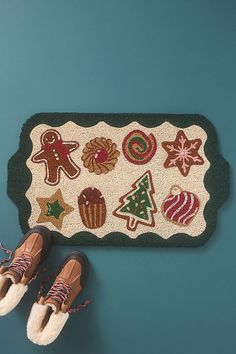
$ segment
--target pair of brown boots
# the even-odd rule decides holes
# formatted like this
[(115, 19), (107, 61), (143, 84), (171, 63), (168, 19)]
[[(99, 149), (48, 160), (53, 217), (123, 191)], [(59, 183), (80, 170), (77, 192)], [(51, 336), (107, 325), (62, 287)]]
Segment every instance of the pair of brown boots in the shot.
[[(72, 308), (72, 304), (85, 285), (88, 272), (88, 261), (86, 256), (80, 252), (73, 252), (64, 262), (60, 268), (50, 289), (45, 297), (40, 296), (38, 300), (33, 304), (27, 325), (27, 336), (34, 344), (45, 345), (52, 343), (59, 335), (69, 317), (70, 313), (77, 310)], [(0, 267), (0, 315), (4, 315), (8, 313), (16, 306), (27, 291), (29, 283), (35, 278), (37, 271), (37, 266), (45, 260), (49, 253), (51, 242), (51, 234), (49, 230), (41, 225), (30, 230), (21, 240), (16, 249), (9, 265)]]

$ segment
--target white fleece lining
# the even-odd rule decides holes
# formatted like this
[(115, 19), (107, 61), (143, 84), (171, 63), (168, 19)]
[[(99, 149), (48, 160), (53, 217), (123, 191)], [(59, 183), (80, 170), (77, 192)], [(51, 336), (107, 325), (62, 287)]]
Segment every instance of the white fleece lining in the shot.
[[(11, 284), (11, 285), (4, 298), (0, 300), (0, 316), (6, 315), (8, 313), (15, 308), (22, 298), (28, 289), (28, 286), (20, 283), (16, 284)], [(0, 290), (5, 284), (8, 279), (8, 278), (3, 275), (0, 274)]]
[(34, 303), (32, 307), (30, 315), (27, 324), (27, 337), (34, 343), (40, 345), (47, 345), (53, 342), (57, 338), (64, 326), (69, 317), (69, 313), (64, 313), (60, 311), (58, 313), (52, 312), (48, 321), (44, 328), (42, 328), (42, 324), (45, 317), (50, 306), (36, 303)]

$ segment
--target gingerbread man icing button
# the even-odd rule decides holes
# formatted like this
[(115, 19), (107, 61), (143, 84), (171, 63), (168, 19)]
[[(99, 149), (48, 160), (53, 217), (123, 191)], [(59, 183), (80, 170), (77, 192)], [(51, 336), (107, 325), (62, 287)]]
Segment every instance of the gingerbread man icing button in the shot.
[(33, 154), (32, 161), (35, 163), (44, 163), (46, 168), (46, 172), (45, 183), (52, 185), (57, 185), (60, 181), (60, 176), (62, 170), (68, 178), (73, 179), (77, 177), (80, 173), (80, 169), (71, 158), (70, 153), (75, 150), (79, 147), (79, 143), (74, 141), (63, 141), (61, 136), (57, 130), (53, 129), (49, 129), (44, 132), (41, 136), (41, 150), (34, 155)]

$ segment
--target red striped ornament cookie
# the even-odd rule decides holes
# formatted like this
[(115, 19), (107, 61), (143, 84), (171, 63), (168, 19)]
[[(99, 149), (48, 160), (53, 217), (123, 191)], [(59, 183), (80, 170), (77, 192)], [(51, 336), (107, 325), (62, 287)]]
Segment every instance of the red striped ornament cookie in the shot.
[(175, 223), (179, 225), (188, 226), (196, 215), (199, 209), (199, 200), (197, 196), (193, 193), (188, 191), (182, 191), (179, 186), (172, 186), (170, 193), (165, 199), (162, 205), (162, 212), (165, 218), (169, 221)]

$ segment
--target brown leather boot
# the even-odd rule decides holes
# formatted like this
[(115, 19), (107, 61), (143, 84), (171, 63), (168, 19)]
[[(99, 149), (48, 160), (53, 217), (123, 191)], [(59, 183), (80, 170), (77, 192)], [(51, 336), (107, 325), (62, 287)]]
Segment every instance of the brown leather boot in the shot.
[(34, 275), (37, 266), (47, 257), (51, 243), (51, 232), (45, 227), (41, 226), (37, 226), (26, 233), (16, 248), (12, 259), (10, 265), (6, 266), (0, 268), (0, 315), (4, 315), (13, 309), (19, 302), (28, 288), (28, 284)]
[(66, 258), (59, 271), (52, 286), (45, 297), (40, 297), (39, 301), (33, 305), (27, 326), (27, 335), (30, 340), (36, 344), (46, 345), (54, 341), (60, 333), (64, 326), (68, 318), (71, 311), (71, 307), (75, 299), (81, 292), (85, 286), (88, 272), (88, 261), (86, 256), (80, 252), (75, 252)]

